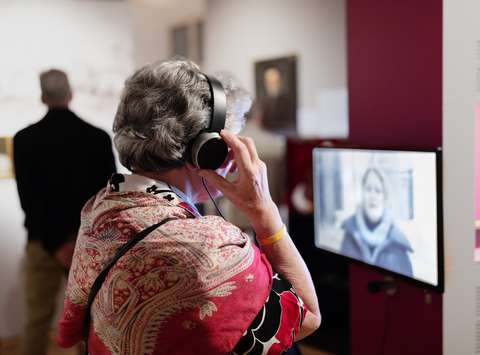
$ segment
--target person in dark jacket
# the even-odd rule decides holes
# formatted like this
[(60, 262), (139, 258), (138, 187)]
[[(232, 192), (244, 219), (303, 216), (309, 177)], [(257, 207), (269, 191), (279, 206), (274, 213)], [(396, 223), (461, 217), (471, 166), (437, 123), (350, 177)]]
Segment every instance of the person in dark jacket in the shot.
[(72, 94), (66, 73), (53, 69), (40, 74), (40, 83), (43, 103), (49, 108), (47, 114), (38, 122), (18, 132), (14, 138), (14, 162), (17, 185), (21, 206), (25, 214), (25, 226), (28, 236), (25, 269), (26, 313), (26, 323), (21, 353), (42, 355), (46, 353), (49, 328), (55, 311), (56, 297), (62, 278), (66, 275), (72, 259), (75, 241), (80, 223), (80, 212), (86, 201), (100, 189), (106, 185), (109, 178), (116, 170), (110, 137), (106, 132), (85, 122), (68, 109)]
[(367, 169), (362, 178), (362, 202), (354, 215), (346, 219), (342, 224), (345, 233), (341, 248), (342, 254), (407, 276), (412, 276), (413, 272), (409, 254), (413, 250), (407, 238), (395, 223), (390, 212), (386, 207), (387, 193), (385, 178), (377, 168), (372, 167)]

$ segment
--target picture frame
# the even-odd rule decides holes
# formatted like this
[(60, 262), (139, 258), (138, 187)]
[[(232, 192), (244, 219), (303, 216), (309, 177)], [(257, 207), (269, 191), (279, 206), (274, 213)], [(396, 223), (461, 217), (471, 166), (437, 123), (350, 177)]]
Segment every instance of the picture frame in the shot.
[(203, 60), (203, 21), (196, 19), (177, 24), (172, 27), (170, 31), (170, 57), (182, 57), (193, 61), (200, 65)]
[(262, 113), (263, 123), (265, 129), (278, 133), (288, 135), (294, 135), (297, 131), (297, 57), (293, 55), (291, 56), (279, 57), (255, 62), (255, 83), (257, 103)]

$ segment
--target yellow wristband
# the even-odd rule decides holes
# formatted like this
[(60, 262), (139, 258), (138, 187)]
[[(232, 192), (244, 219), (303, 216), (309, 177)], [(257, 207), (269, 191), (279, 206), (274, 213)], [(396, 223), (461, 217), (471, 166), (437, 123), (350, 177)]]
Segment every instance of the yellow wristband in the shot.
[(275, 243), (279, 241), (279, 240), (283, 238), (285, 229), (285, 225), (281, 225), (283, 226), (275, 233), (271, 236), (264, 238), (259, 238), (257, 239), (259, 244), (262, 246), (270, 245)]

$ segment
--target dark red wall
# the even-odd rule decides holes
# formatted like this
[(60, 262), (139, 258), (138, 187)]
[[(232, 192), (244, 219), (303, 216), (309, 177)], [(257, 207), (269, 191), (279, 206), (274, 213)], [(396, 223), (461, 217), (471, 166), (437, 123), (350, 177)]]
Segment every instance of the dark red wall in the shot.
[(348, 82), (349, 88), (350, 138), (353, 143), (404, 146), (418, 145), (429, 147), (441, 146), (442, 140), (442, 0), (347, 0)]
[[(436, 147), (442, 145), (442, 0), (347, 0), (348, 83), (349, 87), (350, 139), (352, 144), (402, 147)], [(352, 355), (400, 354), (419, 355), (440, 355), (442, 351), (442, 297), (434, 293), (429, 304), (424, 290), (405, 282), (399, 282), (399, 290), (395, 296), (387, 296), (383, 293), (372, 294), (367, 291), (368, 281), (383, 279), (382, 275), (358, 265), (350, 265)]]

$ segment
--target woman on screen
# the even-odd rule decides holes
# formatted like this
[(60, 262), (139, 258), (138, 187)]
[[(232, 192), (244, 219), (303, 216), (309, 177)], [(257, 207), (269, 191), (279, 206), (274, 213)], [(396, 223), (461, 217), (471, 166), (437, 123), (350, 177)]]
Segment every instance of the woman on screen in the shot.
[(359, 207), (354, 215), (349, 217), (341, 224), (345, 232), (341, 248), (342, 254), (407, 276), (412, 276), (412, 266), (408, 253), (413, 251), (409, 242), (403, 233), (394, 222), (391, 213), (386, 207), (388, 195), (384, 176), (378, 168), (370, 167), (365, 172), (362, 178), (362, 199)]

